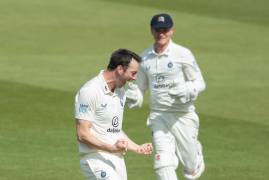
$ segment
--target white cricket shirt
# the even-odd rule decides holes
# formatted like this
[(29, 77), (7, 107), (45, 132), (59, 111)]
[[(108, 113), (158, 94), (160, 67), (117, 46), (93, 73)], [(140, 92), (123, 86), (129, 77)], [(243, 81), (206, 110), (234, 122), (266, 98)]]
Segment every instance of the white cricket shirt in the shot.
[[(120, 138), (122, 138), (122, 131), (123, 111), (126, 97), (125, 96), (125, 92), (123, 88), (117, 89), (112, 93), (108, 87), (103, 76), (103, 70), (99, 74), (99, 75), (90, 80), (83, 85), (76, 95), (75, 100), (75, 118), (90, 121), (93, 126), (89, 131), (94, 134), (97, 138), (104, 142), (112, 145)], [(96, 152), (96, 149), (89, 148), (85, 143), (78, 142), (79, 152), (82, 153)]]
[(150, 92), (150, 107), (152, 111), (180, 112), (191, 112), (195, 110), (195, 108), (192, 101), (185, 103), (180, 102), (175, 98), (171, 97), (168, 93), (169, 89), (180, 86), (183, 83), (185, 83), (185, 76), (183, 72), (183, 65), (186, 64), (194, 68), (195, 76), (195, 81), (194, 86), (196, 86), (198, 92), (202, 91), (205, 87), (205, 84), (199, 68), (194, 57), (191, 52), (191, 51), (186, 48), (176, 44), (170, 41), (168, 46), (162, 54), (158, 54), (154, 51), (154, 47), (152, 46), (144, 51), (142, 55), (142, 62), (141, 62), (136, 82), (142, 92), (149, 88)]

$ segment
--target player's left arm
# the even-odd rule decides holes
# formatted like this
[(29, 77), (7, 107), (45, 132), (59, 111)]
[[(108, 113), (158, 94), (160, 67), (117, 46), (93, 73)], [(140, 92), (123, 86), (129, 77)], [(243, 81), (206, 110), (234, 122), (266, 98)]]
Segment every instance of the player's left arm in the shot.
[(199, 67), (194, 57), (190, 51), (188, 51), (182, 59), (182, 69), (181, 69), (183, 73), (185, 82), (174, 88), (171, 88), (168, 93), (172, 96), (177, 97), (183, 103), (196, 100), (198, 96), (199, 93), (203, 91), (206, 87), (205, 82)]
[(184, 64), (182, 65), (184, 77), (185, 77), (186, 85), (188, 92), (189, 90), (190, 98), (191, 100), (195, 100), (200, 92), (204, 91), (206, 87), (206, 85), (203, 77), (199, 67), (194, 59), (192, 65), (188, 64)]

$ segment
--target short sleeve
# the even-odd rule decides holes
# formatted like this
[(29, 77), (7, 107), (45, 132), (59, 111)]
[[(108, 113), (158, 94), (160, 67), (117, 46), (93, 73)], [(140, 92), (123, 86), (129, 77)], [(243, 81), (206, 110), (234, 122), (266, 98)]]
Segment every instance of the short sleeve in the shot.
[(78, 119), (86, 120), (90, 121), (94, 120), (94, 116), (96, 108), (97, 95), (95, 91), (90, 89), (91, 88), (83, 88), (76, 94), (75, 101), (75, 118)]

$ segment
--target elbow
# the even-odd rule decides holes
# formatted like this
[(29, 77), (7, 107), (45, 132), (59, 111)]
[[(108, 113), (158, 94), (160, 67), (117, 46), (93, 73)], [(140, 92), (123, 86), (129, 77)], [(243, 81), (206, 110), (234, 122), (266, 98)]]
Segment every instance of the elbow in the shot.
[(203, 91), (205, 90), (206, 86), (205, 82), (203, 81), (187, 81), (187, 82), (186, 84), (189, 89), (196, 92), (197, 94), (197, 95)]
[(82, 133), (78, 132), (77, 135), (77, 141), (79, 142), (83, 142), (81, 143), (85, 142), (86, 136)]
[(198, 93), (200, 93), (206, 89), (206, 85), (204, 81), (205, 80), (199, 80), (201, 81), (197, 81), (196, 84), (197, 89)]
[(83, 141), (82, 138), (83, 140), (82, 136), (81, 136), (77, 134), (77, 140), (78, 142), (82, 142)]

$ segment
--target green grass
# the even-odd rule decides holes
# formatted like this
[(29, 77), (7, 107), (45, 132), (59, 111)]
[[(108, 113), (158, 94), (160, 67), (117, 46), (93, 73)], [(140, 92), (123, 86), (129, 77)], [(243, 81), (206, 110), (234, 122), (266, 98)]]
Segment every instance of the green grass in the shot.
[(73, 179), (78, 178), (79, 170), (78, 157), (76, 154), (76, 143), (75, 141), (74, 122), (72, 118), (72, 93), (68, 92), (52, 90), (16, 83), (1, 81), (1, 91), (0, 98), (2, 99), (1, 104), (1, 125), (0, 130), (1, 134), (0, 139), (0, 152), (1, 160), (0, 169), (1, 179), (66, 179), (70, 178)]
[(231, 19), (237, 21), (247, 22), (254, 23), (261, 25), (265, 25), (269, 23), (268, 17), (269, 13), (268, 9), (269, 2), (265, 0), (258, 0), (254, 2), (251, 0), (241, 0), (237, 1), (229, 0), (224, 1), (222, 0), (204, 0), (200, 1), (192, 0), (182, 0), (156, 1), (146, 0), (142, 1), (132, 0), (127, 1), (123, 0), (117, 0), (117, 2), (132, 4), (139, 6), (153, 8), (151, 7), (157, 8), (159, 12), (162, 11), (167, 11), (167, 10), (171, 11), (184, 12), (190, 14), (200, 15), (204, 16), (215, 17), (221, 19)]
[[(206, 163), (206, 171), (201, 179), (211, 180), (230, 180), (235, 179), (254, 180), (264, 180), (269, 179), (268, 167), (269, 130), (269, 114), (267, 109), (269, 105), (268, 54), (269, 41), (268, 2), (263, 0), (253, 2), (249, 0), (230, 1), (186, 0), (165, 2), (160, 0), (153, 1), (143, 1), (71, 0), (26, 0), (22, 1), (14, 0), (0, 1), (0, 134), (0, 180), (63, 179), (83, 179), (79, 167), (79, 160), (76, 143), (73, 115), (73, 99), (76, 92), (82, 84), (106, 66), (111, 52), (117, 48), (124, 47), (140, 52), (152, 43), (148, 25), (152, 15), (159, 12), (168, 12), (174, 17), (176, 30), (174, 41), (190, 48), (194, 53), (203, 72), (207, 85), (207, 90), (197, 99), (196, 106), (201, 118), (200, 138), (203, 144)], [(125, 115), (124, 128), (131, 138), (140, 143), (150, 140), (150, 132), (146, 125), (148, 99), (142, 109), (126, 110)], [(142, 157), (129, 152), (126, 157), (129, 180), (150, 180), (155, 178), (152, 168), (152, 157)], [(178, 175), (182, 178), (179, 168)]]

